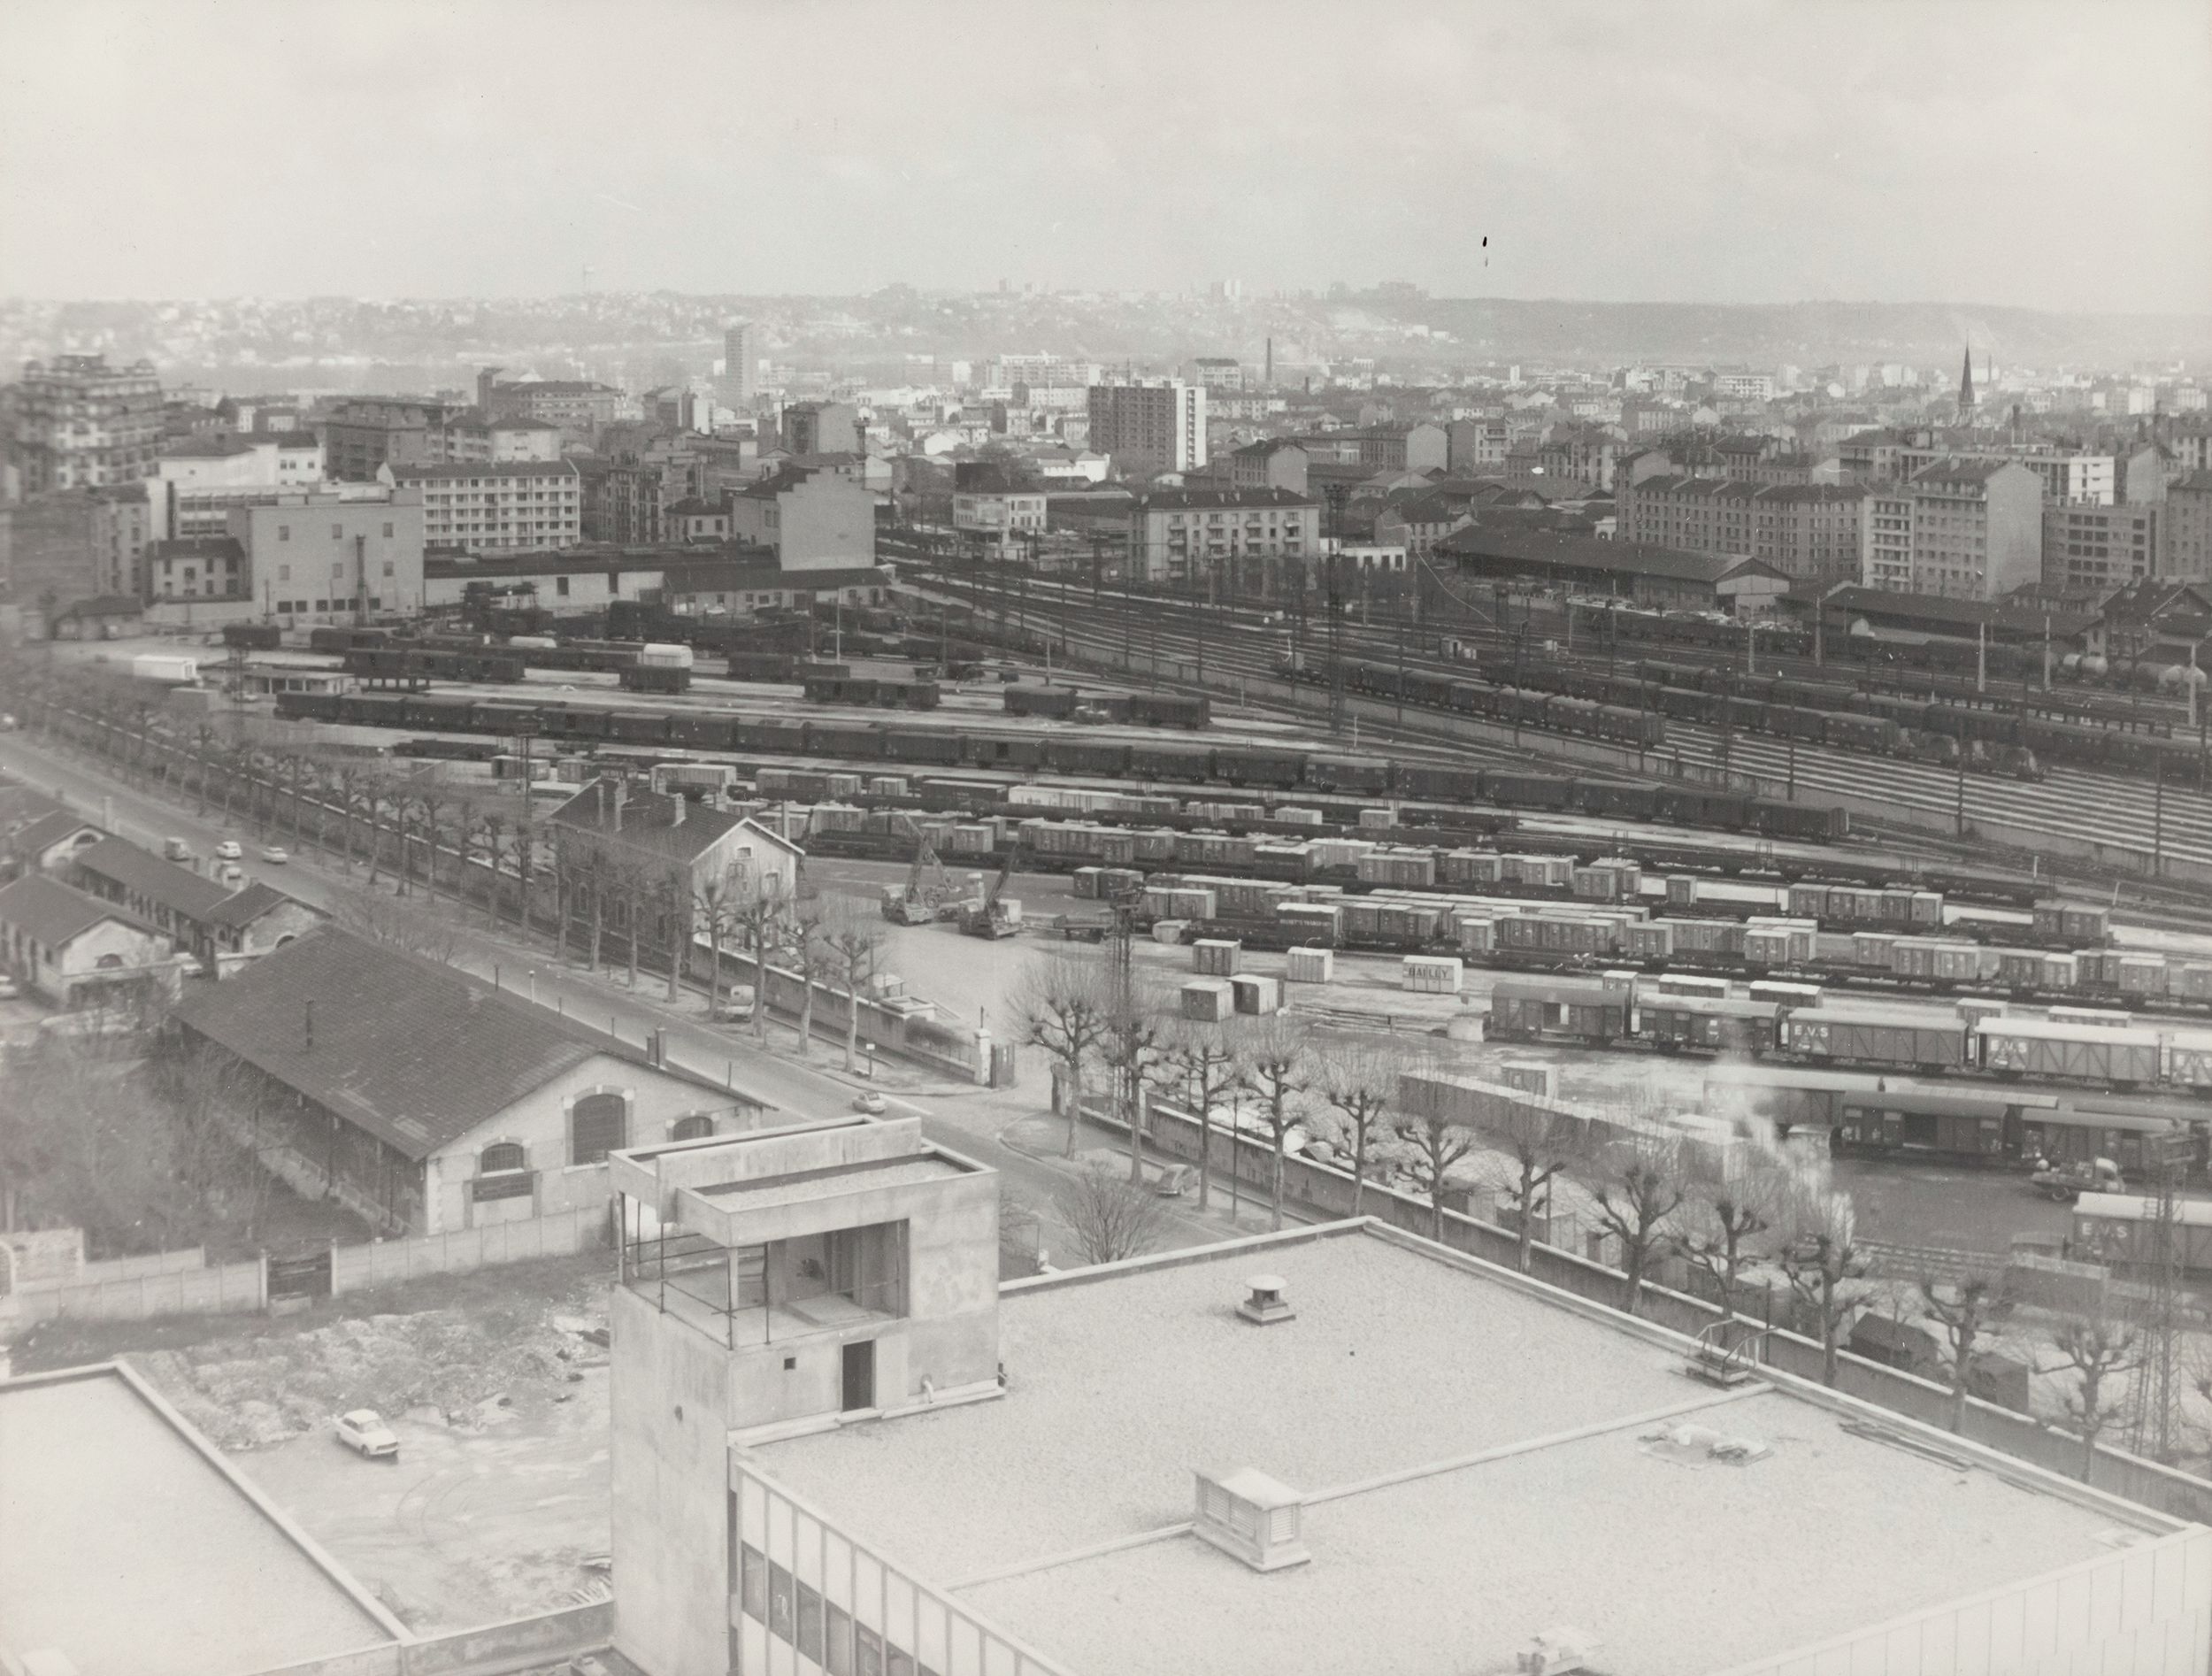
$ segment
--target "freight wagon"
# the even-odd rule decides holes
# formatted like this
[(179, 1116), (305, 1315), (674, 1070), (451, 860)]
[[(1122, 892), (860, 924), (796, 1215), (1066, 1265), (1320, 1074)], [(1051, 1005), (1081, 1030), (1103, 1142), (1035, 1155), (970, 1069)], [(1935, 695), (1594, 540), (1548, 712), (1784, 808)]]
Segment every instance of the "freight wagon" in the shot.
[(1991, 1018), (1979, 1020), (1974, 1030), (1981, 1067), (1999, 1075), (2050, 1080), (2083, 1080), (2124, 1087), (2160, 1083), (2163, 1066), (2161, 1039), (2152, 1032), (2043, 1020)]
[(1657, 996), (1639, 1002), (1636, 1011), (1637, 1037), (1662, 1049), (1741, 1053), (1756, 1056), (1769, 1052), (1774, 1046), (1781, 1009), (1772, 1003), (1694, 996)]
[(1967, 1031), (1960, 1024), (1930, 1022), (1905, 1014), (1845, 1014), (1816, 1008), (1791, 1012), (1781, 1023), (1782, 1050), (1787, 1055), (1817, 1063), (1856, 1063), (1892, 1068), (1942, 1071), (1962, 1069), (1971, 1064)]
[(1568, 1040), (1596, 1044), (1611, 1044), (1629, 1037), (1631, 996), (1627, 989), (1594, 981), (1550, 980), (1514, 977), (1500, 979), (1492, 988), (1487, 1034), (1494, 1039), (1519, 1041)]

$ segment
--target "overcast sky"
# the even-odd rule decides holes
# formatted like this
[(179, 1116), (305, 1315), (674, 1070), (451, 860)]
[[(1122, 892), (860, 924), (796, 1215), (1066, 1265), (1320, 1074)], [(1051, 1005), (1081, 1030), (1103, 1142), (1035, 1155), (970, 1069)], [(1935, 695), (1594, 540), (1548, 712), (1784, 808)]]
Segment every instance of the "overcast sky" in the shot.
[(1386, 4), (1375, 0), (980, 4), (681, 4), (668, 0), (0, 0), (0, 294), (42, 296), (539, 295), (574, 290), (588, 263), (596, 288), (845, 293), (886, 285), (1180, 289), (1233, 276), (1257, 292), (1407, 278), (1441, 295), (1677, 301), (1924, 300), (2123, 311), (2212, 309), (2212, 0), (1641, 0)]

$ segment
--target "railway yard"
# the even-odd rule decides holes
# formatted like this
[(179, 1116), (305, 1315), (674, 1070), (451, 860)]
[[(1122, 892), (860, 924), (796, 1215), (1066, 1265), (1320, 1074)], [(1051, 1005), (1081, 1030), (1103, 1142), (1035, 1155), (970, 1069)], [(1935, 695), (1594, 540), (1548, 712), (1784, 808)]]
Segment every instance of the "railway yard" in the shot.
[[(2086, 1155), (2142, 1169), (2147, 1135), (2182, 1132), (2200, 1176), (2212, 1122), (2212, 918), (2181, 877), (2212, 865), (2212, 800), (2190, 785), (2038, 757), (2035, 779), (2000, 775), (1995, 757), (1958, 750), (1944, 766), (1787, 734), (1687, 663), (1643, 662), (1644, 708), (1605, 666), (1548, 654), (1540, 681), (1494, 640), (1416, 657), (1386, 628), (1339, 627), (1342, 729), (1331, 729), (1331, 665), (1270, 613), (1220, 611), (1205, 622), (1170, 601), (1052, 601), (1040, 584), (979, 669), (888, 658), (857, 633), (852, 658), (700, 657), (677, 678), (640, 682), (618, 652), (492, 651), (443, 664), (440, 650), (257, 647), (265, 671), (315, 675), (242, 723), (260, 750), (388, 754), (488, 796), (521, 794), (526, 750), (537, 802), (602, 772), (649, 776), (760, 814), (805, 843), (817, 880), (888, 881), (923, 853), (979, 876), (1002, 867), (1035, 903), (1017, 950), (1047, 948), (1056, 929), (1093, 932), (1110, 900), (1125, 903), (1162, 995), (1190, 976), (1192, 942), (1235, 943), (1248, 973), (1287, 976), (1293, 949), (1331, 951), (1328, 982), (1284, 985), (1281, 1001), (1326, 1034), (1415, 1035), (1424, 1057), (1485, 1076), (1508, 1058), (1554, 1064), (1563, 1096), (1819, 1130), (1841, 1170), (1966, 1172)], [(1932, 822), (1918, 830), (1860, 810), (1960, 813), (2050, 840), (2055, 878)], [(1969, 1189), (1970, 1238), (2049, 1229), (2051, 1218), (2009, 1173)], [(955, 1011), (1004, 1014), (1015, 951), (933, 996)], [(940, 927), (900, 927), (909, 964), (955, 974), (984, 951)], [(2140, 854), (2149, 833), (2162, 878), (2121, 880), (2071, 840)], [(1409, 992), (1407, 960), (1458, 962), (1448, 995)], [(2155, 736), (2158, 712), (2104, 707), (2116, 735)], [(2101, 706), (2057, 696), (2050, 711), (2085, 727)], [(10, 700), (26, 713), (57, 699), (34, 680)], [(1867, 738), (1892, 736), (1895, 717), (1856, 711)], [(114, 727), (80, 696), (67, 727)], [(70, 648), (75, 659), (128, 657), (128, 646)]]

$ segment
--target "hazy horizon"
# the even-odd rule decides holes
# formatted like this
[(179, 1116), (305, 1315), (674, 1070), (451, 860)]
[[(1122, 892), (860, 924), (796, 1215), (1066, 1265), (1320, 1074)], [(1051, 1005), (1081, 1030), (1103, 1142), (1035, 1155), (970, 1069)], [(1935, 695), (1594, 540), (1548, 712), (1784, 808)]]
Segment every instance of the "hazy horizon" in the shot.
[(346, 10), (248, 0), (15, 0), (0, 12), (0, 295), (28, 300), (353, 297), (396, 301), (572, 296), (589, 265), (595, 292), (764, 296), (859, 296), (902, 281), (930, 292), (1040, 289), (1180, 294), (1227, 277), (1256, 296), (1403, 279), (1449, 298), (1778, 306), (1837, 300), (2110, 314), (2202, 314), (2212, 245), (2212, 14), (2199, 0), (1707, 0), (1675, 5), (1289, 4), (892, 5), (485, 0)]

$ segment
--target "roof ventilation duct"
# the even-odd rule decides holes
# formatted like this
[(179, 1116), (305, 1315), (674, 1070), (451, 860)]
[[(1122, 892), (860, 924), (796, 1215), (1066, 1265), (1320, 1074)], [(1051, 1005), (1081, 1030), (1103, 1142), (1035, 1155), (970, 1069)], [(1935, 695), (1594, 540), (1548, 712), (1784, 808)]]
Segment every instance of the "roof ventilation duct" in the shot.
[(1236, 1305), (1237, 1314), (1253, 1324), (1264, 1326), (1295, 1319), (1295, 1312), (1284, 1299), (1285, 1282), (1280, 1277), (1271, 1274), (1260, 1274), (1248, 1277), (1248, 1295)]
[(1302, 1498), (1292, 1488), (1252, 1468), (1225, 1475), (1196, 1473), (1195, 1534), (1207, 1542), (1232, 1555), (1256, 1571), (1270, 1572), (1306, 1563), (1312, 1557), (1302, 1540)]

